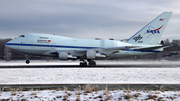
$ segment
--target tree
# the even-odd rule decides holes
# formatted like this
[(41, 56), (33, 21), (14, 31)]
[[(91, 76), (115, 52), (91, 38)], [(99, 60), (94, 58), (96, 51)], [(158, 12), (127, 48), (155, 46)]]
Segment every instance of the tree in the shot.
[(12, 53), (10, 49), (6, 47), (4, 49), (4, 59), (8, 61), (11, 59)]
[(6, 42), (11, 41), (9, 40), (13, 40), (9, 38), (10, 39), (0, 39), (0, 59), (4, 59), (4, 51)]

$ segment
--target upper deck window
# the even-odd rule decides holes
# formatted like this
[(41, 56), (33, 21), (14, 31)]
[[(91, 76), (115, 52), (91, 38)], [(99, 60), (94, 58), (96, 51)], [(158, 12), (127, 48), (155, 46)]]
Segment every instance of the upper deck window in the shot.
[(25, 35), (21, 35), (18, 37), (25, 37)]

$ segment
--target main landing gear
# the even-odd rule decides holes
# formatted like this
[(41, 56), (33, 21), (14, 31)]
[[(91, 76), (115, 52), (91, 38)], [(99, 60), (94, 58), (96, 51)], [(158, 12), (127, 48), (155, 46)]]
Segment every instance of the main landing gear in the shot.
[(92, 60), (93, 61), (89, 61), (89, 66), (96, 66), (96, 62)]
[(83, 67), (83, 66), (87, 66), (87, 62), (86, 61), (82, 61), (81, 63), (80, 61), (80, 66)]
[(88, 66), (89, 65), (90, 66), (96, 66), (96, 62), (93, 60), (88, 60), (89, 64), (88, 62), (88, 65), (87, 65), (87, 62), (84, 60), (80, 62), (80, 66), (83, 67), (84, 65), (84, 67)]

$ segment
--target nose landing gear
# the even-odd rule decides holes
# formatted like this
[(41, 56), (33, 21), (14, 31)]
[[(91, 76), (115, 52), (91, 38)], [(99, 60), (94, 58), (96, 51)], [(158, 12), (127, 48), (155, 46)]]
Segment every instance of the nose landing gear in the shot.
[(26, 64), (28, 64), (30, 63), (29, 56), (28, 55), (24, 55), (26, 56), (26, 62), (25, 60)]
[(28, 64), (30, 63), (30, 60), (27, 60), (25, 61), (27, 65)]

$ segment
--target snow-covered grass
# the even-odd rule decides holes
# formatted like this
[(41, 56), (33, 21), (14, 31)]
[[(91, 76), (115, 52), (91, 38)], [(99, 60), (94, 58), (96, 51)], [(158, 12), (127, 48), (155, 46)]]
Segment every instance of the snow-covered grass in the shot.
[(81, 83), (90, 84), (147, 84), (145, 83), (152, 84), (180, 84), (180, 68), (16, 68), (14, 69), (0, 69), (0, 84), (77, 84)]
[(96, 90), (92, 87), (87, 87), (82, 90), (78, 88), (73, 91), (69, 91), (67, 90), (68, 88), (53, 90), (45, 90), (41, 91), (37, 90), (25, 91), (14, 91), (4, 92), (0, 92), (0, 100), (4, 101), (8, 100), (12, 101), (16, 100), (23, 101), (37, 101), (41, 100), (46, 101), (68, 101), (111, 101), (128, 100), (130, 101), (135, 100), (135, 101), (139, 100), (162, 101), (162, 100), (169, 101), (178, 101), (180, 98), (180, 91), (166, 91), (160, 90), (162, 91), (141, 90), (125, 90), (127, 89), (121, 90), (108, 90), (108, 88), (107, 88), (104, 90)]
[[(97, 63), (104, 64), (122, 64), (124, 65), (129, 64), (133, 65), (133, 64), (137, 65), (146, 64), (169, 65), (170, 67), (160, 68), (137, 68), (139, 67), (133, 68), (134, 67), (128, 68), (88, 68), (90, 67), (84, 68), (43, 68), (17, 68), (5, 69), (7, 68), (0, 69), (0, 84), (77, 84), (81, 83), (90, 84), (155, 84), (180, 84), (180, 67), (177, 67), (180, 63), (179, 61), (170, 62), (168, 61), (97, 61)], [(28, 91), (7, 91), (9, 92), (0, 91), (0, 100), (7, 100), (14, 101), (12, 100), (31, 101), (38, 100), (50, 101), (57, 100), (62, 101), (60, 100), (81, 101), (88, 100), (92, 101), (107, 100), (113, 101), (124, 100), (153, 100), (151, 101), (158, 100), (180, 100), (180, 91), (162, 91), (164, 90), (159, 91), (137, 90), (108, 90), (108, 87), (104, 90), (97, 90), (92, 87), (87, 87), (81, 90), (77, 88), (73, 91), (69, 91), (68, 88), (53, 90), (48, 90), (38, 91), (34, 90)], [(77, 65), (80, 63), (77, 61), (65, 61), (67, 62), (62, 61), (58, 62), (59, 61), (31, 61), (31, 65), (63, 65), (61, 64), (67, 65), (68, 63), (71, 65)], [(6, 66), (11, 65), (11, 66), (16, 65), (27, 65), (22, 61), (0, 61), (0, 65)], [(170, 68), (171, 64), (176, 67)]]

